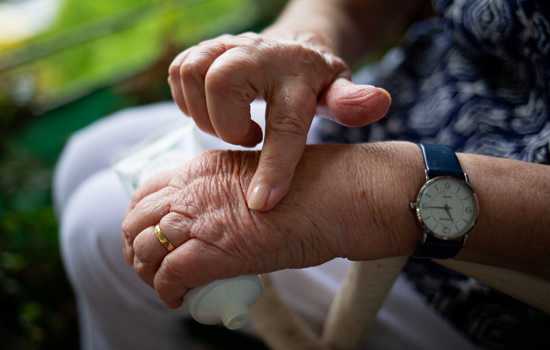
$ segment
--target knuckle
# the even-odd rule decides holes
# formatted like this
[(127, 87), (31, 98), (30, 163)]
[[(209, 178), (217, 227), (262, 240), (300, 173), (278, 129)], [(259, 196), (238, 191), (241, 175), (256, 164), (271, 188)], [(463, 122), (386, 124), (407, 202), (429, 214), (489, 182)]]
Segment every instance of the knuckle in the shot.
[(146, 245), (143, 239), (142, 238), (143, 235), (138, 235), (134, 241), (133, 244), (133, 251), (134, 249), (135, 258), (137, 258), (140, 263), (140, 265), (144, 265), (145, 264), (149, 261), (149, 257), (147, 253)]
[(131, 198), (131, 201), (129, 207), (132, 209), (130, 210), (134, 210), (145, 196), (146, 191), (144, 187), (139, 187), (134, 193)]
[(190, 60), (183, 62), (180, 68), (179, 74), (181, 78), (184, 83), (188, 83), (197, 80), (204, 75), (205, 68), (203, 67), (202, 63), (196, 60)]
[(208, 91), (212, 93), (222, 93), (230, 91), (229, 85), (235, 85), (237, 78), (235, 73), (238, 69), (239, 63), (230, 63), (226, 64), (214, 64), (209, 70), (206, 74), (205, 79), (205, 84)]
[(257, 47), (265, 42), (264, 37), (256, 33), (250, 32), (246, 32), (241, 34), (237, 35), (236, 39), (242, 39), (245, 43), (245, 45), (254, 46), (252, 47)]
[(230, 40), (234, 38), (236, 36), (229, 34), (223, 34), (219, 36), (218, 37), (200, 42), (197, 46), (200, 47), (205, 47), (213, 45), (219, 45)]
[(175, 76), (179, 76), (182, 80), (199, 79), (203, 79), (212, 63), (224, 52), (227, 50), (224, 44), (216, 41), (202, 44), (199, 48), (189, 53), (184, 61), (178, 66), (173, 67)]
[(170, 259), (164, 259), (163, 261), (161, 270), (159, 270), (159, 272), (164, 279), (164, 280), (174, 282), (180, 281), (180, 280), (182, 276), (181, 269)]
[(130, 230), (130, 225), (128, 221), (129, 220), (124, 220), (122, 224), (122, 234), (124, 239), (128, 241), (131, 239), (131, 236), (129, 232)]
[(293, 48), (296, 50), (300, 49), (301, 54), (302, 58), (305, 63), (323, 62), (322, 57), (323, 59), (323, 55), (318, 51), (311, 48), (297, 47)]
[(145, 276), (150, 269), (149, 268), (148, 264), (147, 264), (140, 259), (137, 255), (134, 255), (134, 259), (133, 266), (135, 271), (138, 275), (139, 276)]
[(285, 134), (298, 135), (307, 135), (309, 128), (309, 123), (302, 118), (298, 115), (291, 113), (282, 114), (273, 116), (269, 116), (272, 118), (270, 125), (271, 131)]
[(256, 56), (250, 54), (246, 50), (236, 49), (231, 51), (213, 63), (206, 74), (205, 80), (208, 87), (215, 90), (219, 89), (222, 91), (232, 90), (236, 88), (243, 87), (243, 79), (246, 79), (259, 69), (256, 61)]
[(180, 66), (178, 65), (171, 65), (168, 70), (170, 80), (171, 79), (179, 79), (180, 73)]
[[(177, 237), (173, 237), (167, 238), (174, 244), (181, 244), (189, 236), (190, 228), (190, 220), (192, 220), (192, 215), (194, 214), (192, 208), (194, 208), (187, 203), (184, 203), (185, 212), (177, 211), (179, 212), (172, 212), (162, 218), (162, 227), (169, 229), (164, 229), (165, 233), (177, 233)], [(178, 196), (173, 206), (180, 210), (181, 205), (178, 205), (180, 200), (182, 200), (185, 202), (191, 201), (193, 197), (184, 196), (182, 197)]]
[(351, 73), (350, 73), (348, 65), (340, 58), (334, 55), (324, 54), (323, 56), (326, 62), (330, 65), (334, 67), (334, 69), (344, 76), (348, 78), (351, 78)]
[(261, 34), (260, 36), (259, 34), (249, 31), (242, 33), (236, 36), (239, 37), (248, 38), (257, 40), (257, 39), (261, 38)]

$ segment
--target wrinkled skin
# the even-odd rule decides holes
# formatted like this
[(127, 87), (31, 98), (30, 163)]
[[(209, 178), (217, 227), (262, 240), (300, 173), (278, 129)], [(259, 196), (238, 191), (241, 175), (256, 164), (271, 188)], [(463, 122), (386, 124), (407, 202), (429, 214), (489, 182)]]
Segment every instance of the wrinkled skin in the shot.
[(321, 46), (303, 38), (289, 40), (251, 33), (246, 33), (237, 36), (225, 35), (203, 42), (184, 51), (175, 58), (169, 69), (169, 82), (174, 100), (182, 111), (193, 119), (200, 129), (230, 143), (251, 147), (262, 141), (263, 136), (261, 128), (250, 118), (250, 103), (259, 96), (267, 102), (265, 139), (258, 169), (250, 188), (262, 188), (262, 195), (249, 205), (252, 209), (266, 211), (276, 205), (287, 193), (297, 164), (303, 152), (308, 132), (316, 112), (343, 125), (360, 126), (374, 122), (385, 115), (390, 105), (390, 99), (386, 92), (369, 85), (352, 84), (350, 71), (344, 62)]
[[(373, 218), (380, 216), (377, 210), (383, 210), (385, 201), (377, 200), (377, 205), (371, 208), (370, 189), (360, 184), (358, 173), (357, 152), (364, 152), (360, 146), (344, 145), (317, 145), (308, 147), (299, 165), (288, 196), (275, 208), (268, 212), (255, 212), (247, 207), (245, 195), (259, 160), (259, 152), (208, 151), (178, 169), (160, 174), (150, 180), (136, 192), (127, 213), (123, 226), (125, 256), (143, 280), (155, 288), (162, 300), (170, 307), (178, 307), (187, 288), (199, 286), (213, 280), (251, 273), (262, 273), (288, 268), (298, 268), (317, 265), (337, 257), (348, 257), (354, 259), (377, 258), (391, 255), (386, 246), (388, 240), (380, 237), (389, 234), (381, 221)], [(166, 238), (177, 248), (170, 253), (159, 242), (154, 233), (154, 227), (158, 222)], [(373, 169), (377, 167), (376, 162), (372, 162)]]

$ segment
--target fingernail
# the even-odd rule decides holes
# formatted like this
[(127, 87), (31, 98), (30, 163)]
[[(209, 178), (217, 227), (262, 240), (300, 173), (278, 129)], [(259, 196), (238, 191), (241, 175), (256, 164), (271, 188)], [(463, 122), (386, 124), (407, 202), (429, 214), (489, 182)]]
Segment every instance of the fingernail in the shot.
[(264, 207), (268, 199), (269, 195), (269, 191), (263, 187), (259, 185), (257, 185), (250, 194), (248, 200), (248, 207), (253, 210), (258, 210)]
[(386, 90), (382, 88), (378, 88), (376, 89), (384, 93), (385, 93), (388, 98), (390, 103), (392, 102), (392, 98), (389, 92)]

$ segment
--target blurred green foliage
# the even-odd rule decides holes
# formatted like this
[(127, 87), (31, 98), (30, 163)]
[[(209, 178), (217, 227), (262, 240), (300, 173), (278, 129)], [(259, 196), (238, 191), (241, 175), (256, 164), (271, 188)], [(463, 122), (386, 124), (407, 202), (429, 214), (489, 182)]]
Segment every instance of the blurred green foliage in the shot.
[(51, 170), (31, 154), (21, 149), (11, 148), (7, 153), (10, 157), (2, 157), (0, 177), (1, 212), (0, 237), (0, 349), (74, 348), (78, 346), (75, 305), (72, 293), (64, 275), (58, 251), (57, 226), (54, 214), (50, 204), (50, 188)]
[(59, 16), (51, 29), (37, 37), (0, 52), (0, 349), (78, 349), (78, 330), (74, 297), (62, 267), (57, 235), (58, 227), (51, 201), (51, 180), (55, 162), (64, 142), (71, 133), (104, 115), (125, 107), (171, 98), (166, 81), (168, 65), (174, 56), (186, 47), (218, 34), (260, 28), (270, 21), (285, 1), (239, 0), (64, 0)]
[(131, 75), (155, 61), (171, 46), (181, 47), (222, 31), (231, 30), (229, 27), (256, 20), (260, 17), (258, 1), (246, 0), (209, 0), (205, 1), (163, 0), (103, 0), (87, 1), (65, 0), (55, 25), (51, 30), (19, 46), (0, 53), (0, 66), (12, 66), (8, 71), (0, 72), (0, 102), (7, 99), (17, 104), (28, 104), (32, 102), (34, 108), (46, 109), (56, 104), (65, 102), (86, 93), (91, 88)]

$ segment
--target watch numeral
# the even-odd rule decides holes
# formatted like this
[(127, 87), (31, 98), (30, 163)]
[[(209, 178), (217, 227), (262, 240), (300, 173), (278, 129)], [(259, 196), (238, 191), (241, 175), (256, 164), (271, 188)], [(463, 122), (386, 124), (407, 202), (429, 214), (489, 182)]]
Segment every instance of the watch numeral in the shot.
[(471, 207), (466, 207), (465, 210), (465, 212), (469, 214), (473, 212), (473, 208)]
[(446, 226), (444, 226), (442, 232), (445, 234), (449, 234), (450, 232), (450, 227)]

